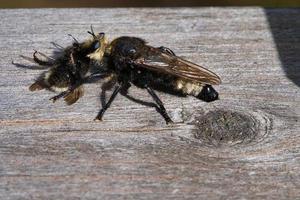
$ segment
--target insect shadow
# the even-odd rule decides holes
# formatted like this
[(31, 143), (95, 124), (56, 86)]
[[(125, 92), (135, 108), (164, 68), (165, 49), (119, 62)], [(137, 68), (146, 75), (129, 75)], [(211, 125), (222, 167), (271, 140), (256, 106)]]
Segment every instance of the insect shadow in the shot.
[[(153, 108), (162, 116), (164, 115), (161, 111), (161, 110), (158, 106), (158, 105), (152, 102), (148, 102), (140, 99), (138, 99), (128, 94), (128, 91), (129, 87), (124, 87), (120, 92), (120, 94), (129, 100), (135, 103), (148, 107)], [(103, 108), (106, 104), (107, 103), (106, 98), (106, 92), (112, 90), (116, 83), (116, 80), (113, 80), (113, 79), (109, 81), (102, 84), (101, 88), (100, 99), (101, 105)], [(159, 86), (158, 85), (153, 87), (156, 90), (173, 95), (179, 97), (185, 97), (188, 96), (179, 91), (175, 91), (173, 87)]]

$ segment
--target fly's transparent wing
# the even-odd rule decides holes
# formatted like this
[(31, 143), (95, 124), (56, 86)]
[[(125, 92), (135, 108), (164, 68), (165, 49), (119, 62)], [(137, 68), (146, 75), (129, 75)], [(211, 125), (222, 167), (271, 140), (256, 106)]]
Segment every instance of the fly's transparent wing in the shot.
[(197, 82), (202, 84), (217, 85), (221, 83), (220, 77), (211, 71), (205, 68), (176, 56), (167, 54), (162, 52), (158, 49), (153, 47), (148, 47), (142, 55), (133, 62), (136, 66), (156, 71), (163, 73), (170, 74), (190, 81)]

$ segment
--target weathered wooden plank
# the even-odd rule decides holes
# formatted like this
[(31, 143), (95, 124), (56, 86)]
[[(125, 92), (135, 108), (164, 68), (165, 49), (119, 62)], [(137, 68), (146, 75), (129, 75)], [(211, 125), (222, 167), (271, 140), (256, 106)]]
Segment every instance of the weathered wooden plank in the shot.
[[(7, 199), (217, 199), (300, 199), (300, 172), (299, 118), (300, 100), (299, 87), (286, 77), (264, 10), (260, 8), (175, 8), (173, 9), (69, 9), (1, 10), (0, 59), (1, 72), (0, 77), (0, 199)], [(72, 41), (66, 36), (68, 32), (80, 39), (86, 38), (91, 23), (96, 31), (106, 32), (110, 38), (124, 35), (140, 36), (155, 46), (167, 46), (183, 57), (207, 67), (221, 75), (223, 84), (215, 88), (220, 92), (221, 100), (209, 104), (192, 97), (182, 98), (163, 93), (159, 93), (167, 108), (171, 117), (178, 123), (174, 125), (166, 125), (161, 117), (153, 108), (137, 104), (119, 95), (102, 122), (94, 122), (93, 119), (100, 107), (100, 84), (93, 84), (86, 86), (87, 91), (84, 98), (70, 108), (62, 102), (52, 104), (48, 100), (53, 94), (46, 92), (29, 93), (28, 87), (40, 71), (17, 68), (11, 64), (11, 60), (24, 63), (17, 55), (21, 54), (30, 56), (34, 48), (51, 55), (53, 50), (49, 42), (54, 41), (62, 45), (67, 45)], [(132, 87), (130, 95), (151, 103), (151, 99), (144, 91)], [(268, 15), (280, 18), (292, 10), (267, 10)], [(276, 40), (285, 40), (286, 34), (276, 28)], [(296, 28), (289, 30), (288, 35), (300, 35)], [(298, 49), (300, 40), (295, 40), (292, 50)], [(294, 23), (299, 24), (300, 17), (293, 17)], [(295, 60), (296, 52), (292, 52), (290, 59)], [(295, 77), (299, 76), (299, 70), (295, 70)]]

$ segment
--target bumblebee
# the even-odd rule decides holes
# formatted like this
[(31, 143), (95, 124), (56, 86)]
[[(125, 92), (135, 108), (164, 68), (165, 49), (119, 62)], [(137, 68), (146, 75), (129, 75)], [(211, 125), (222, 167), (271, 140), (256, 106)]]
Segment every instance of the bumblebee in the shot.
[[(133, 85), (143, 89), (146, 89), (156, 103), (158, 110), (164, 118), (167, 124), (172, 122), (162, 102), (155, 92), (155, 90), (159, 90), (166, 91), (171, 90), (176, 93), (184, 95), (191, 95), (208, 102), (210, 102), (218, 99), (218, 92), (210, 85), (217, 85), (221, 83), (220, 77), (211, 71), (191, 62), (176, 56), (174, 52), (170, 49), (165, 47), (154, 47), (147, 44), (143, 39), (135, 37), (128, 37), (124, 36), (115, 39), (109, 43), (106, 41), (105, 46), (98, 49), (88, 57), (95, 63), (102, 63), (105, 69), (103, 74), (115, 80), (116, 85), (111, 96), (95, 118), (97, 120), (101, 120), (105, 112), (110, 106), (120, 91), (127, 91)], [(73, 93), (76, 88), (73, 88), (67, 92), (61, 93), (58, 97), (65, 97)]]
[[(53, 44), (61, 50), (55, 58), (51, 58), (40, 52), (36, 51), (33, 54), (33, 59), (24, 56), (20, 56), (33, 62), (50, 69), (47, 71), (42, 73), (29, 88), (30, 91), (36, 91), (45, 89), (56, 92), (61, 92), (60, 94), (51, 98), (54, 103), (58, 98), (64, 97), (65, 102), (70, 105), (76, 102), (84, 94), (83, 83), (90, 81), (85, 78), (88, 73), (95, 64), (90, 63), (95, 60), (100, 64), (105, 51), (106, 46), (108, 43), (103, 33), (95, 34), (91, 26), (91, 31), (87, 31), (92, 37), (82, 42), (78, 42), (74, 37), (69, 34), (74, 40), (73, 45), (64, 48), (54, 43)], [(94, 74), (88, 77), (90, 78), (97, 75), (94, 72)]]

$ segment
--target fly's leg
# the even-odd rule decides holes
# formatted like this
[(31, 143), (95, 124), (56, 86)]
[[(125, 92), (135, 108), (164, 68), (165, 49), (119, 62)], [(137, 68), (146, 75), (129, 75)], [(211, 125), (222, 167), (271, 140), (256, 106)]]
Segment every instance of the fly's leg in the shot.
[(176, 56), (174, 52), (169, 48), (162, 46), (158, 48), (160, 50), (164, 53), (174, 56)]
[(112, 103), (119, 92), (121, 91), (122, 87), (121, 85), (117, 85), (114, 91), (113, 92), (113, 93), (106, 104), (105, 104), (99, 112), (95, 119), (96, 120), (102, 121), (102, 118), (106, 110), (110, 107), (111, 103)]
[(172, 123), (173, 123), (173, 122), (170, 117), (169, 117), (165, 108), (162, 102), (151, 87), (147, 86), (146, 87), (146, 88), (148, 92), (152, 97), (158, 106), (159, 111), (164, 118), (167, 124)]

